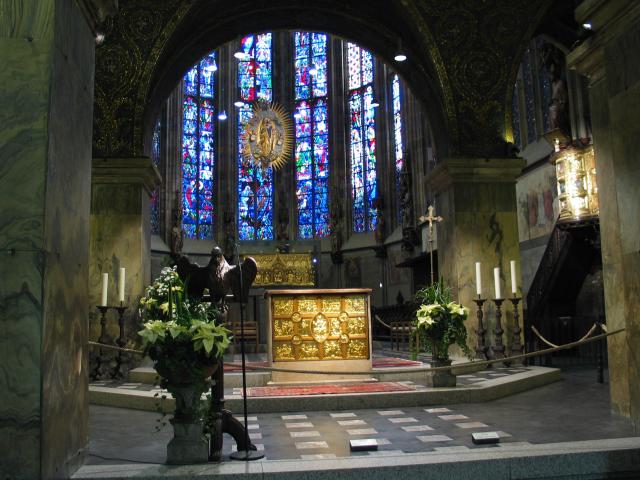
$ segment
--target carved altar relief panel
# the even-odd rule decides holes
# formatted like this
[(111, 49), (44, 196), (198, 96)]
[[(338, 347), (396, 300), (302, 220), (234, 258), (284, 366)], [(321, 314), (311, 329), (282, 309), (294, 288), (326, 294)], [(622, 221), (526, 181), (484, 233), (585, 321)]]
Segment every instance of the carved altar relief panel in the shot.
[(273, 361), (326, 360), (361, 360), (370, 358), (369, 343), (369, 305), (368, 294), (355, 294), (293, 295), (275, 295), (271, 297), (272, 339), (272, 349)]

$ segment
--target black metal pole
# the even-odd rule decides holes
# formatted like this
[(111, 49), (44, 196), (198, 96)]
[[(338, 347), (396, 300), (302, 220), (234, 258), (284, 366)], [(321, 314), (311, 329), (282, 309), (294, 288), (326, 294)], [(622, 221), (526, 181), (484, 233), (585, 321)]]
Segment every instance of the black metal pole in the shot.
[(245, 347), (244, 324), (244, 297), (242, 273), (242, 269), (238, 249), (238, 245), (236, 242), (236, 256), (239, 278), (240, 302), (240, 321), (241, 343), (242, 384), (243, 406), (245, 445), (245, 450), (242, 452), (238, 451), (231, 454), (230, 459), (249, 461), (263, 458), (264, 454), (249, 449), (250, 443), (249, 438), (248, 427), (246, 381), (246, 368)]

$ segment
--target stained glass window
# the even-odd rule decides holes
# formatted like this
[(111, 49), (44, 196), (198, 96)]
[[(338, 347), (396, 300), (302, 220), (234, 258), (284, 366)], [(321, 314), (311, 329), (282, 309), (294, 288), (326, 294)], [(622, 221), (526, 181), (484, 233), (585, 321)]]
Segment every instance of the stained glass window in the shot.
[(536, 107), (532, 59), (532, 53), (530, 48), (525, 53), (522, 65), (523, 73), (525, 104), (525, 112), (527, 135), (527, 144), (531, 143), (535, 141), (537, 137), (536, 126)]
[(214, 217), (213, 204), (215, 155), (214, 146), (214, 121), (215, 75), (217, 68), (215, 52), (203, 58), (187, 72), (184, 78), (182, 159), (182, 185), (183, 229), (187, 238), (202, 239), (212, 239)]
[[(158, 186), (151, 196), (150, 204), (151, 202), (151, 233), (155, 235), (160, 235), (159, 208), (159, 195), (160, 187)], [(158, 118), (155, 125), (152, 138), (152, 143), (151, 158), (154, 165), (158, 168), (160, 167), (160, 150), (161, 126), (160, 119)]]
[(273, 239), (273, 168), (264, 169), (242, 159), (242, 146), (241, 135), (244, 122), (251, 118), (251, 107), (248, 103), (259, 99), (272, 100), (272, 33), (245, 36), (241, 41), (241, 50), (245, 55), (238, 63), (238, 84), (240, 100), (246, 103), (238, 109), (238, 144), (239, 148), (238, 169), (238, 231), (240, 240), (266, 240)]
[[(400, 174), (404, 163), (403, 152), (402, 130), (403, 126), (402, 121), (401, 92), (399, 76), (395, 73), (392, 78), (392, 92), (393, 118), (395, 161), (396, 191), (397, 195), (399, 198), (400, 190)], [(398, 220), (401, 220), (400, 208), (398, 208)]]
[(514, 145), (521, 149), (522, 149), (521, 128), (520, 113), (520, 79), (515, 84), (513, 93), (512, 106), (512, 119), (513, 139)]
[(298, 213), (298, 238), (324, 237), (328, 235), (328, 189), (329, 175), (327, 90), (327, 35), (319, 33), (297, 32), (294, 35), (295, 60), (295, 133), (296, 189)]
[(347, 43), (348, 79), (349, 130), (351, 177), (353, 224), (353, 231), (358, 232), (365, 232), (374, 230), (377, 220), (376, 210), (372, 207), (377, 194), (376, 151), (375, 110), (373, 104), (374, 91), (373, 86), (373, 58), (371, 53), (351, 43)]

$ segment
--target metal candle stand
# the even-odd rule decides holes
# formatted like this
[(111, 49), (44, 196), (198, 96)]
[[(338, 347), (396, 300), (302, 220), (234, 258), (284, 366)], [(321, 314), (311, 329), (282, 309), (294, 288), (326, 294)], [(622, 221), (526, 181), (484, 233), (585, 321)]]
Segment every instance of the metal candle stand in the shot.
[[(123, 378), (128, 373), (129, 367), (130, 357), (128, 353), (122, 351), (118, 351), (116, 363), (113, 373), (113, 378)], [(118, 312), (119, 336), (116, 340), (116, 345), (123, 349), (126, 345), (125, 330), (125, 321), (124, 314), (127, 309), (121, 302), (121, 305), (113, 308)]]
[(501, 325), (501, 321), (502, 315), (501, 306), (504, 300), (502, 299), (492, 299), (496, 306), (496, 310), (495, 314), (496, 320), (496, 325), (494, 331), (494, 340), (495, 344), (492, 348), (493, 354), (493, 359), (501, 359), (506, 357), (504, 353), (505, 349), (503, 342), (502, 336), (504, 332)]
[[(519, 312), (518, 305), (521, 299), (521, 298), (515, 296), (508, 300), (510, 300), (513, 306), (513, 313), (514, 323), (513, 336), (510, 349), (510, 356), (515, 356), (519, 355), (523, 353), (523, 347), (520, 338), (521, 330), (519, 324)], [(522, 360), (516, 360), (510, 363), (514, 364), (522, 364)]]
[[(122, 348), (126, 345), (125, 332), (125, 321), (124, 314), (127, 309), (121, 302), (120, 306), (111, 306), (101, 305), (96, 307), (100, 313), (100, 335), (98, 338), (98, 343), (108, 345), (114, 344)], [(123, 378), (127, 372), (129, 364), (129, 354), (119, 351), (115, 358), (108, 354), (108, 349), (99, 347), (99, 353), (91, 357), (92, 366), (90, 370), (90, 376), (92, 380), (97, 380), (107, 378)], [(107, 312), (112, 309), (118, 311), (119, 336), (114, 342), (107, 331)]]
[(488, 360), (488, 351), (489, 347), (485, 344), (485, 338), (486, 330), (483, 325), (483, 306), (487, 299), (482, 299), (480, 295), (477, 296), (479, 297), (473, 301), (477, 304), (477, 312), (478, 326), (476, 332), (477, 342), (475, 351), (476, 351), (475, 359)]

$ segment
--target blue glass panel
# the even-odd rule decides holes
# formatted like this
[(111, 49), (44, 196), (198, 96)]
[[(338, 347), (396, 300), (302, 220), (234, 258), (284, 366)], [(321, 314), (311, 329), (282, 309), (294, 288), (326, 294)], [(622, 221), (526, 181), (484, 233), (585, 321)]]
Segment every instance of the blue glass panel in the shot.
[(520, 116), (520, 99), (519, 94), (518, 81), (514, 86), (512, 102), (512, 124), (514, 143), (519, 149), (522, 149), (521, 127)]
[(536, 127), (535, 102), (534, 83), (532, 68), (531, 50), (527, 49), (525, 53), (522, 66), (523, 70), (524, 91), (525, 97), (525, 110), (527, 134), (527, 143), (531, 143), (535, 141), (537, 136)]
[(350, 124), (349, 141), (349, 153), (351, 172), (351, 180), (353, 211), (353, 228), (355, 232), (362, 232), (374, 230), (376, 223), (376, 211), (371, 207), (377, 194), (375, 109), (372, 105), (374, 98), (373, 85), (373, 58), (370, 53), (353, 44), (349, 43), (347, 47), (348, 75), (348, 83), (349, 87), (348, 100)]
[(187, 72), (183, 80), (185, 95), (183, 102), (183, 161), (182, 165), (183, 229), (187, 238), (206, 239), (213, 239), (213, 226), (214, 216), (213, 203), (214, 157), (214, 117), (215, 77), (217, 70), (215, 53), (211, 53), (203, 58)]
[[(237, 186), (238, 226), (239, 240), (268, 240), (273, 238), (272, 218), (273, 214), (272, 194), (273, 190), (273, 172), (271, 168), (265, 171), (249, 162), (244, 160), (240, 152), (238, 159), (238, 182)], [(241, 41), (241, 50), (247, 54), (247, 58), (239, 62), (238, 83), (241, 99), (247, 102), (251, 102), (257, 99), (272, 100), (272, 37), (271, 33), (245, 36)], [(251, 118), (251, 109), (248, 105), (238, 110), (238, 152), (242, 151), (242, 143), (241, 136), (244, 123)]]
[[(327, 114), (326, 50), (327, 36), (319, 33), (298, 32), (294, 33), (294, 56), (296, 112), (294, 116), (295, 122), (295, 133), (296, 192), (298, 203), (298, 238), (311, 238), (328, 234), (328, 225), (326, 217), (321, 216), (322, 212), (328, 209), (328, 198), (321, 185), (320, 178), (328, 178), (328, 149)], [(317, 73), (311, 71), (312, 65)]]

